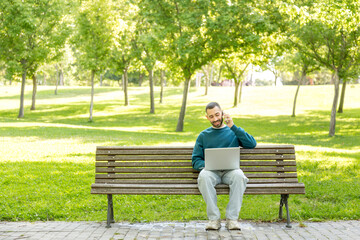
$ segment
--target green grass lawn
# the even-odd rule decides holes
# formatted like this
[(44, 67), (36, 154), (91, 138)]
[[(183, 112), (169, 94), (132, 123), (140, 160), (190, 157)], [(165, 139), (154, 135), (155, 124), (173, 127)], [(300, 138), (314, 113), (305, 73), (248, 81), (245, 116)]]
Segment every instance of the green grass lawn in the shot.
[[(182, 88), (165, 88), (164, 104), (158, 104), (159, 89), (156, 87), (156, 114), (150, 114), (149, 97), (148, 88), (130, 88), (130, 107), (123, 106), (123, 92), (118, 88), (96, 88), (93, 118), (94, 122), (88, 123), (90, 95), (90, 87), (65, 87), (59, 89), (58, 95), (54, 95), (54, 87), (38, 87), (36, 111), (30, 111), (31, 86), (26, 86), (25, 119), (17, 119), (20, 87), (0, 87), (0, 220), (7, 221), (62, 220), (76, 221), (81, 220), (102, 221), (106, 219), (107, 200), (105, 195), (90, 195), (90, 186), (94, 181), (94, 159), (96, 145), (193, 145), (199, 132), (210, 126), (204, 115), (204, 107), (210, 101), (218, 101), (226, 111), (232, 115), (236, 124), (242, 127), (256, 138), (259, 144), (292, 144), (296, 145), (299, 180), (306, 185), (306, 195), (290, 195), (290, 211), (292, 219), (297, 221), (310, 220), (315, 221), (345, 219), (360, 219), (360, 85), (351, 85), (347, 87), (344, 113), (337, 115), (336, 136), (329, 138), (328, 134), (333, 93), (333, 86), (309, 86), (301, 87), (298, 100), (296, 118), (291, 118), (293, 97), (296, 86), (278, 87), (244, 87), (242, 101), (238, 108), (232, 108), (233, 96), (233, 88), (210, 88), (208, 96), (203, 96), (204, 88), (191, 89), (188, 100), (184, 132), (175, 132), (182, 96)], [(114, 196), (115, 221), (165, 221), (169, 220), (184, 221), (200, 219), (206, 219), (205, 205), (201, 196)], [(280, 196), (250, 196), (245, 196), (240, 218), (267, 221), (277, 221)], [(218, 196), (219, 206), (224, 217), (228, 196)]]

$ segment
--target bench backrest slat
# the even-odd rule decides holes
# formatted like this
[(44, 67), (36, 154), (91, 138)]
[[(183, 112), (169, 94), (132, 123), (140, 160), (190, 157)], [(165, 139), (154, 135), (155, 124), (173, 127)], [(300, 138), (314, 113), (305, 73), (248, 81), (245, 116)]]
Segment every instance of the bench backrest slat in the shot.
[[(192, 167), (191, 161), (181, 161), (183, 162), (177, 161), (151, 161), (145, 162), (135, 161), (127, 162), (121, 161), (123, 162), (117, 161), (111, 161), (107, 162), (97, 162), (95, 166), (98, 167)], [(294, 161), (241, 161), (241, 165), (242, 167), (251, 166), (296, 166), (296, 162)]]

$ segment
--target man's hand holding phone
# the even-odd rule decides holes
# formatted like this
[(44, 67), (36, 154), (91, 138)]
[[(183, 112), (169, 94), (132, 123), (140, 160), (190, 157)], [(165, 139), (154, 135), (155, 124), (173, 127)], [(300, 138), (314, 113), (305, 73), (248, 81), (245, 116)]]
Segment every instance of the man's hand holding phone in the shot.
[(234, 123), (231, 117), (228, 113), (223, 113), (223, 115), (224, 121), (229, 128), (231, 128), (234, 124)]

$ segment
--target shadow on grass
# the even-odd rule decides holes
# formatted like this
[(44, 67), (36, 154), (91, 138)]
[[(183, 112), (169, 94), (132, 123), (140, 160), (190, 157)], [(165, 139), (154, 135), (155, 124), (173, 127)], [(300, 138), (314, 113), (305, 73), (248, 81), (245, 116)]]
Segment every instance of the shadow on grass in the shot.
[[(110, 100), (95, 104), (93, 122), (88, 122), (89, 105), (83, 102), (79, 102), (66, 105), (55, 104), (51, 105), (42, 105), (39, 110), (27, 113), (25, 119), (16, 119), (13, 110), (0, 111), (0, 121), (10, 123), (9, 126), (0, 127), (0, 132), (2, 136), (12, 137), (16, 136), (35, 137), (42, 139), (77, 137), (81, 138), (84, 142), (91, 141), (98, 138), (102, 140), (109, 139), (110, 144), (119, 145), (135, 145), (168, 144), (194, 141), (199, 133), (204, 129), (210, 126), (203, 114), (202, 106), (189, 106), (186, 113), (184, 131), (180, 133), (175, 132), (179, 110), (176, 106), (166, 105), (158, 105), (155, 114), (150, 114), (146, 105), (137, 106), (133, 108), (121, 106), (117, 101)], [(336, 137), (328, 137), (330, 112), (326, 111), (309, 111), (304, 115), (300, 115), (295, 118), (287, 116), (254, 116), (248, 115), (234, 119), (235, 124), (242, 127), (256, 138), (259, 143), (270, 143), (304, 145), (344, 149), (357, 148), (360, 141), (360, 109), (351, 109), (342, 114), (337, 114)], [(31, 126), (23, 126), (19, 123), (25, 123)]]
[[(36, 97), (37, 100), (48, 99), (53, 99), (66, 97), (67, 98), (85, 96), (90, 96), (91, 92), (91, 88), (87, 87), (78, 87), (70, 88), (72, 87), (67, 87), (64, 89), (61, 87), (58, 88), (58, 93), (59, 94), (55, 95), (55, 86), (54, 89), (45, 89), (47, 90), (40, 88), (43, 86), (40, 86), (37, 92)], [(117, 91), (121, 91), (121, 88), (109, 88), (103, 87), (105, 88), (95, 88), (95, 92), (96, 94), (101, 93), (105, 93)], [(16, 94), (6, 96), (2, 96), (1, 95), (0, 100), (7, 99), (12, 99), (12, 100), (21, 98), (20, 97), (18, 92), (14, 93)], [(24, 95), (25, 100), (26, 99), (31, 99), (32, 97), (32, 87), (29, 86), (28, 85)]]

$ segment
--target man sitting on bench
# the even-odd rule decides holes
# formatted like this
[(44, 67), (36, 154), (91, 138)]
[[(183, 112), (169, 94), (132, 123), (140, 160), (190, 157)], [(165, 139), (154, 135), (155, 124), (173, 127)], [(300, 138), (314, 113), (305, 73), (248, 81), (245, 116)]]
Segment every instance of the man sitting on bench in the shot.
[(240, 230), (238, 219), (244, 194), (248, 180), (241, 169), (229, 170), (205, 170), (204, 151), (207, 148), (223, 148), (232, 147), (255, 148), (257, 143), (255, 139), (241, 128), (234, 125), (233, 121), (229, 114), (224, 114), (219, 104), (215, 102), (211, 102), (205, 107), (206, 117), (213, 126), (201, 132), (197, 138), (192, 155), (192, 165), (194, 169), (200, 171), (198, 178), (198, 187), (205, 201), (207, 209), (207, 214), (209, 221), (205, 230), (218, 230), (221, 228), (220, 219), (220, 212), (217, 206), (217, 197), (215, 187), (218, 184), (223, 183), (229, 185), (230, 191), (229, 198), (229, 202), (226, 209), (226, 228), (229, 230)]

